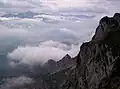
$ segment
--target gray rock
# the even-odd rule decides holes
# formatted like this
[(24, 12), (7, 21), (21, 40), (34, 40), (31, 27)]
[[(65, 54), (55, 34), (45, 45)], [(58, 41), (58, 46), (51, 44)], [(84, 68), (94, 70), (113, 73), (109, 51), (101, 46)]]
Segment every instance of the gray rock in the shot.
[(76, 59), (77, 60), (76, 67), (72, 69), (68, 76), (68, 78), (64, 84), (62, 88), (63, 89), (120, 89), (120, 23), (120, 14), (118, 13), (116, 13), (113, 18), (107, 17), (105, 17), (100, 20), (100, 23), (96, 30), (96, 32), (91, 41), (89, 42), (83, 43), (81, 46), (80, 51)]

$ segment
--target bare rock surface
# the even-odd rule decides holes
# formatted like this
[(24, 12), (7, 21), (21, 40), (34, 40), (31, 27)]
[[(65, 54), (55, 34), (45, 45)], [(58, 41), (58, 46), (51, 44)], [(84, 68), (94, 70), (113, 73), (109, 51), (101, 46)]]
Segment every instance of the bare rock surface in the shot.
[(71, 71), (68, 76), (68, 78), (62, 87), (62, 89), (120, 89), (120, 14), (118, 13), (117, 13), (112, 17), (104, 17), (100, 20), (99, 25), (96, 30), (95, 34), (90, 42), (83, 43), (80, 48), (80, 51), (76, 59), (77, 60), (76, 67), (74, 67)]

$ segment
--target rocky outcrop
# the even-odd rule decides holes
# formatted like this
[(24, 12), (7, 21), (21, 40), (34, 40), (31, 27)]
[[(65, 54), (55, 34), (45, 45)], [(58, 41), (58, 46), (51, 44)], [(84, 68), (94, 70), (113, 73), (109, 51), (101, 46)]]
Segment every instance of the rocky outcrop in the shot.
[(49, 73), (62, 71), (63, 70), (72, 66), (75, 65), (75, 59), (73, 58), (71, 58), (71, 56), (67, 54), (60, 60), (58, 61), (51, 60), (53, 59), (48, 60), (48, 62), (44, 64), (43, 68), (49, 72)]
[(76, 66), (72, 69), (71, 70), (66, 81), (62, 87), (62, 89), (120, 89), (120, 14), (118, 13), (117, 13), (112, 17), (104, 17), (100, 20), (99, 25), (96, 30), (95, 34), (92, 39), (91, 41), (84, 43), (81, 45), (79, 54), (78, 55), (76, 58)]

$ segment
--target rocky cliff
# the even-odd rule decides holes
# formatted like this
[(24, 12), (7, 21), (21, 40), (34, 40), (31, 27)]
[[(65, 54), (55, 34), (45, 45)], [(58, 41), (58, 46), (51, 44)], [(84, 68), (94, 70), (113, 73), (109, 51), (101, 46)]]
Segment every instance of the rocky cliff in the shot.
[(48, 62), (43, 65), (45, 66), (43, 66), (45, 70), (47, 70), (49, 73), (58, 72), (65, 69), (70, 67), (76, 64), (75, 61), (75, 59), (73, 58), (71, 58), (71, 56), (67, 54), (60, 60), (58, 61), (51, 60), (53, 59), (49, 60), (48, 61)]
[(66, 81), (62, 87), (62, 89), (120, 89), (120, 14), (118, 13), (117, 13), (112, 17), (104, 17), (100, 20), (99, 25), (96, 30), (95, 34), (90, 42), (83, 43), (80, 48), (80, 51), (76, 59), (76, 64), (75, 68), (71, 69), (71, 70)]

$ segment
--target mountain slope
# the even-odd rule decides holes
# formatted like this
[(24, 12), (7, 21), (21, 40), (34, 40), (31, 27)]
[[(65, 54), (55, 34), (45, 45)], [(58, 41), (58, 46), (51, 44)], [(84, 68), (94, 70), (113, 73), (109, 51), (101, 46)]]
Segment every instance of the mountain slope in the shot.
[(69, 73), (68, 78), (68, 79), (64, 84), (62, 88), (63, 89), (120, 89), (120, 14), (118, 13), (117, 13), (112, 17), (105, 17), (100, 20), (100, 23), (96, 30), (96, 32), (91, 41), (89, 42), (83, 43), (80, 48), (80, 51), (78, 55), (76, 61), (77, 59), (76, 67)]
[(75, 64), (75, 60), (72, 58), (67, 54), (68, 55), (66, 55), (60, 60), (56, 62), (55, 61), (51, 59), (50, 61), (49, 59), (47, 63), (44, 63), (46, 64), (42, 67), (45, 69), (50, 73), (58, 72), (68, 68), (74, 65)]
[[(67, 75), (67, 73), (71, 67), (72, 66), (75, 64), (75, 60), (72, 58), (68, 55), (68, 54), (64, 56), (61, 60), (57, 61), (52, 60), (52, 59), (48, 61), (48, 62), (43, 65), (37, 65), (33, 67), (32, 68), (32, 69), (24, 65), (15, 66), (17, 67), (10, 70), (6, 71), (5, 72), (1, 71), (2, 72), (4, 72), (1, 75), (0, 76), (1, 80), (0, 78), (0, 89), (17, 89), (15, 88), (20, 89), (54, 89), (59, 88), (59, 87), (65, 79)], [(30, 78), (34, 80), (35, 81), (29, 84), (15, 85), (14, 83), (15, 81), (17, 79), (18, 81), (19, 77), (19, 76), (23, 76), (24, 75), (26, 77)], [(3, 81), (6, 79), (7, 81), (6, 77), (7, 76), (8, 76), (8, 80), (9, 80), (11, 79), (11, 81), (12, 82), (8, 81), (9, 82)], [(8, 84), (6, 83), (11, 83), (10, 85), (9, 87), (11, 88), (6, 88)], [(6, 72), (7, 72), (7, 74), (5, 74)], [(12, 79), (15, 79), (15, 80), (13, 80)], [(10, 75), (10, 79), (9, 78)]]

